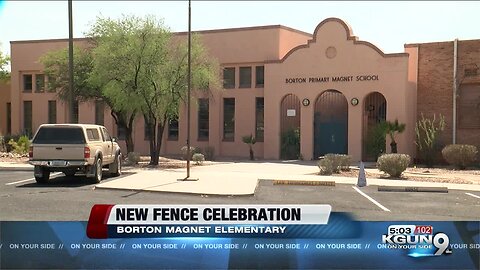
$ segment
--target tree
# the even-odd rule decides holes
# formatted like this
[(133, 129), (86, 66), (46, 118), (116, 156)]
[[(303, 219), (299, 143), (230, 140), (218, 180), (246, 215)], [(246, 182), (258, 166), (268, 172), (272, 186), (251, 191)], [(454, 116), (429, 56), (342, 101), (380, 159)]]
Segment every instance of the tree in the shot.
[(251, 134), (248, 136), (244, 136), (242, 137), (242, 141), (247, 144), (248, 144), (249, 148), (250, 158), (250, 160), (254, 160), (254, 155), (253, 146), (256, 142), (256, 141), (255, 137)]
[[(144, 108), (145, 121), (151, 128), (152, 133), (150, 139), (151, 165), (157, 165), (159, 157), (164, 130), (169, 120), (178, 118), (179, 107), (187, 101), (188, 85), (188, 46), (186, 41), (171, 40), (167, 49), (165, 61), (158, 65), (156, 70), (147, 73), (151, 87), (142, 89), (146, 91), (142, 93), (146, 105)], [(218, 88), (219, 84), (217, 71), (219, 70), (218, 64), (213, 59), (209, 58), (198, 36), (193, 35), (192, 39), (191, 48), (192, 88), (196, 90), (194, 94), (210, 93)]]
[(394, 122), (388, 121), (385, 122), (386, 133), (390, 136), (391, 142), (390, 144), (392, 153), (397, 153), (397, 144), (395, 140), (395, 137), (396, 133), (402, 133), (405, 129), (406, 125), (403, 123), (399, 123), (397, 118)]
[(0, 81), (8, 81), (10, 78), (10, 72), (7, 68), (8, 65), (10, 61), (10, 57), (8, 55), (4, 55), (0, 50)]
[[(158, 165), (159, 157), (164, 130), (169, 120), (177, 117), (181, 103), (186, 102), (187, 90), (187, 49), (186, 42), (173, 39), (169, 29), (164, 26), (162, 21), (152, 16), (141, 18), (134, 16), (125, 16), (118, 20), (98, 18), (88, 35), (94, 42), (94, 68), (92, 74), (93, 80), (106, 82), (104, 89), (104, 95), (111, 99), (115, 108), (122, 108), (127, 110), (141, 112), (144, 116), (145, 124), (150, 132), (150, 165)], [(203, 48), (197, 38), (194, 38), (192, 44), (192, 85), (203, 89), (208, 82), (215, 86), (214, 78), (218, 78), (214, 72), (219, 69), (206, 55)]]
[[(75, 98), (80, 101), (102, 100), (110, 108), (111, 114), (117, 126), (126, 129), (126, 141), (127, 153), (134, 152), (134, 143), (132, 138), (133, 126), (133, 121), (135, 117), (135, 112), (115, 107), (112, 100), (102, 92), (104, 83), (92, 80), (91, 75), (94, 65), (93, 56), (90, 48), (81, 48), (74, 45), (74, 85), (73, 89)], [(70, 93), (68, 71), (68, 48), (64, 48), (56, 51), (52, 51), (47, 53), (40, 58), (40, 62), (44, 65), (44, 71), (48, 78), (48, 88), (56, 91), (59, 98), (64, 101), (69, 101), (69, 91)]]

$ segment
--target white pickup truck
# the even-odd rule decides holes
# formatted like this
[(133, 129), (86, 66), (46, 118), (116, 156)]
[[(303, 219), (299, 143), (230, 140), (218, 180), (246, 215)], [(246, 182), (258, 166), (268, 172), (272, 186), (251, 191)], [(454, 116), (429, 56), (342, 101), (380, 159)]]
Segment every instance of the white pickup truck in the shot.
[(38, 129), (34, 137), (29, 150), (29, 163), (34, 165), (34, 174), (35, 178), (38, 183), (45, 183), (49, 181), (50, 172), (62, 172), (68, 176), (73, 176), (78, 172), (84, 174), (98, 184), (102, 179), (102, 167), (108, 167), (110, 173), (114, 175), (121, 175), (121, 152), (120, 148), (113, 138), (109, 134), (106, 128), (98, 125), (80, 124), (43, 124)]

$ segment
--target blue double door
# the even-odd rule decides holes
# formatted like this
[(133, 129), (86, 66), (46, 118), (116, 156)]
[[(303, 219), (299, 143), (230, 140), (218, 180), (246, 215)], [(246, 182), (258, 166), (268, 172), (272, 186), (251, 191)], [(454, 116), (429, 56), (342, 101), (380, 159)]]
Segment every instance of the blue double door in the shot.
[(343, 94), (335, 90), (329, 90), (324, 92), (318, 97), (315, 105), (314, 126), (314, 158), (316, 159), (329, 153), (346, 154), (348, 153), (348, 103)]

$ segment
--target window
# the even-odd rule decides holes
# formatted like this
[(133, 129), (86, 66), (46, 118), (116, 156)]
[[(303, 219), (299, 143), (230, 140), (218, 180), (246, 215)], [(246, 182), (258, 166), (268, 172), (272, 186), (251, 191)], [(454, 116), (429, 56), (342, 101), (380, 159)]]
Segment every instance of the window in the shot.
[[(121, 126), (118, 126), (117, 124), (117, 136), (118, 140), (125, 140), (126, 138), (126, 131), (125, 127)], [(105, 140), (108, 140), (106, 137)]]
[(176, 119), (171, 119), (169, 120), (168, 129), (168, 140), (176, 141), (178, 140), (179, 132), (179, 127), (178, 118), (174, 118)]
[(78, 123), (79, 121), (79, 104), (78, 100), (75, 100), (73, 104), (73, 118), (71, 122), (72, 123)]
[(224, 118), (223, 123), (223, 140), (226, 141), (234, 141), (235, 125), (235, 98), (224, 98), (224, 110), (223, 114)]
[(459, 128), (480, 128), (480, 84), (462, 84), (460, 87), (457, 110), (458, 112), (458, 122)]
[(235, 88), (235, 68), (233, 67), (231, 68), (224, 68), (223, 71), (223, 86), (225, 89), (234, 88)]
[(91, 141), (100, 141), (100, 137), (99, 134), (98, 129), (96, 129), (90, 128), (86, 130), (88, 140)]
[(255, 128), (256, 132), (255, 135), (256, 141), (261, 142), (265, 141), (264, 140), (264, 98), (262, 97), (257, 97), (256, 99)]
[(108, 132), (105, 128), (101, 128), (103, 135), (104, 140), (107, 141), (112, 141), (112, 139)]
[(45, 78), (44, 74), (36, 74), (35, 76), (36, 80), (35, 89), (36, 92), (44, 92), (45, 88)]
[(144, 140), (150, 140), (153, 134), (152, 125), (149, 124), (145, 122), (144, 125)]
[(208, 141), (209, 137), (209, 100), (204, 98), (200, 99), (199, 98), (198, 117), (198, 141)]
[(251, 67), (240, 67), (240, 83), (239, 87), (242, 88), (251, 88), (252, 79), (251, 75), (252, 71)]
[(24, 128), (24, 133), (29, 136), (32, 134), (32, 101), (24, 101), (23, 104), (24, 109), (23, 113), (24, 119), (24, 125), (23, 130)]
[(56, 111), (57, 113), (56, 106), (56, 102), (55, 100), (52, 100), (48, 101), (48, 122), (49, 124), (53, 124), (57, 123), (57, 116)]
[(43, 127), (39, 129), (39, 130), (32, 143), (45, 144), (85, 144), (85, 140), (82, 128), (78, 127)]
[(26, 92), (31, 92), (32, 90), (32, 74), (24, 74), (23, 77), (23, 91)]
[(6, 116), (7, 130), (7, 134), (11, 134), (11, 103), (7, 103), (6, 106)]
[(256, 79), (255, 83), (256, 87), (260, 87), (258, 88), (264, 87), (264, 66), (256, 66)]
[(104, 102), (100, 100), (96, 100), (95, 103), (95, 124), (100, 125), (104, 125), (104, 113), (105, 107)]

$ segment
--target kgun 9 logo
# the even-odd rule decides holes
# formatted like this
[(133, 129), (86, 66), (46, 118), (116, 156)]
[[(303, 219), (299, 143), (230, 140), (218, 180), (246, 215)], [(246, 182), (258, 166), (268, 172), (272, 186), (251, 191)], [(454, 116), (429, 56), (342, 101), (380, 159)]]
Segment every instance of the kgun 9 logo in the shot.
[(389, 248), (400, 249), (411, 249), (422, 248), (431, 249), (432, 245), (437, 249), (433, 255), (438, 256), (445, 254), (450, 254), (453, 252), (449, 247), (450, 242), (449, 238), (445, 233), (439, 232), (434, 235), (428, 234), (429, 235), (406, 234), (386, 234), (382, 235), (382, 243), (389, 244)]

